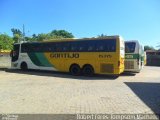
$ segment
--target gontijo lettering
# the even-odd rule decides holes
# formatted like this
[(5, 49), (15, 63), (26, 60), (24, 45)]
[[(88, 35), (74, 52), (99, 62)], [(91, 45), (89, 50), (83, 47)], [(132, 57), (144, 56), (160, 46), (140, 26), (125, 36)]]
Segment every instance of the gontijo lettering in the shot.
[(50, 56), (50, 58), (79, 58), (79, 54), (77, 53), (51, 53)]

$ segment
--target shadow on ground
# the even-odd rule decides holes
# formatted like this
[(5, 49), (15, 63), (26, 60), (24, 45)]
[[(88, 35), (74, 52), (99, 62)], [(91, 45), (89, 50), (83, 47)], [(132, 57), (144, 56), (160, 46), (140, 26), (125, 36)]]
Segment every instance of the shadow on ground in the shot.
[(41, 76), (56, 77), (63, 78), (67, 78), (79, 80), (115, 80), (120, 76), (108, 75), (101, 75), (85, 76), (74, 76), (68, 73), (64, 72), (51, 71), (39, 70), (29, 70), (25, 71), (12, 69), (4, 68), (0, 68), (0, 71), (4, 71), (10, 73), (25, 74), (32, 75)]
[(125, 82), (125, 83), (139, 98), (156, 114), (160, 114), (160, 83), (151, 83), (135, 82)]
[(139, 73), (129, 72), (124, 72), (119, 76), (134, 76)]

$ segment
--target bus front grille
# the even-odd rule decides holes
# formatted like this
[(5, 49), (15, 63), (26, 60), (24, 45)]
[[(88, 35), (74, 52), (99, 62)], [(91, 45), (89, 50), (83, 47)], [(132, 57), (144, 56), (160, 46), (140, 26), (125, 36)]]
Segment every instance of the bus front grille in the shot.
[(125, 61), (125, 69), (134, 69), (134, 61)]
[(103, 73), (113, 73), (114, 71), (113, 64), (101, 64), (100, 71)]

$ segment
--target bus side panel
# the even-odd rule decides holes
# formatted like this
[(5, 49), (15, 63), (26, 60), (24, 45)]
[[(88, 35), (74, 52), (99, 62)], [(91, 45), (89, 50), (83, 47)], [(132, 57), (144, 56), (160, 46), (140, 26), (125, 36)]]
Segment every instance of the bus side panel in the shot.
[[(75, 52), (77, 53), (69, 52), (62, 53), (58, 52), (53, 53), (55, 54), (51, 53), (45, 53), (45, 55), (50, 63), (59, 71), (69, 72), (69, 69), (72, 64), (78, 64), (82, 69), (85, 64), (91, 64), (94, 69), (95, 73), (102, 74), (119, 74), (119, 71), (115, 70), (119, 68), (117, 67), (118, 63), (118, 53), (112, 52), (93, 52), (95, 53), (89, 52)], [(108, 69), (108, 72), (101, 69), (104, 66), (108, 67), (109, 70), (110, 66), (113, 66), (113, 72), (110, 72)], [(77, 57), (74, 56), (76, 53)]]

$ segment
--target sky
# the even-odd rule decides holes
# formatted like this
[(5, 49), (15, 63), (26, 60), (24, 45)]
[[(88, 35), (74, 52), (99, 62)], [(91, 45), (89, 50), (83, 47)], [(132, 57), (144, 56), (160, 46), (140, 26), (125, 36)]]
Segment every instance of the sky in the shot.
[(70, 32), (77, 38), (91, 37), (95, 37), (101, 34), (112, 35), (118, 35), (122, 36), (126, 40), (139, 40), (143, 45), (147, 45), (155, 47), (160, 43), (160, 0), (0, 0), (0, 32), (1, 34), (5, 33), (12, 36), (11, 28), (17, 28), (21, 30), (24, 23), (25, 29), (26, 36), (30, 36), (35, 33), (35, 34), (44, 33), (48, 33), (55, 29), (59, 30), (63, 29)]

